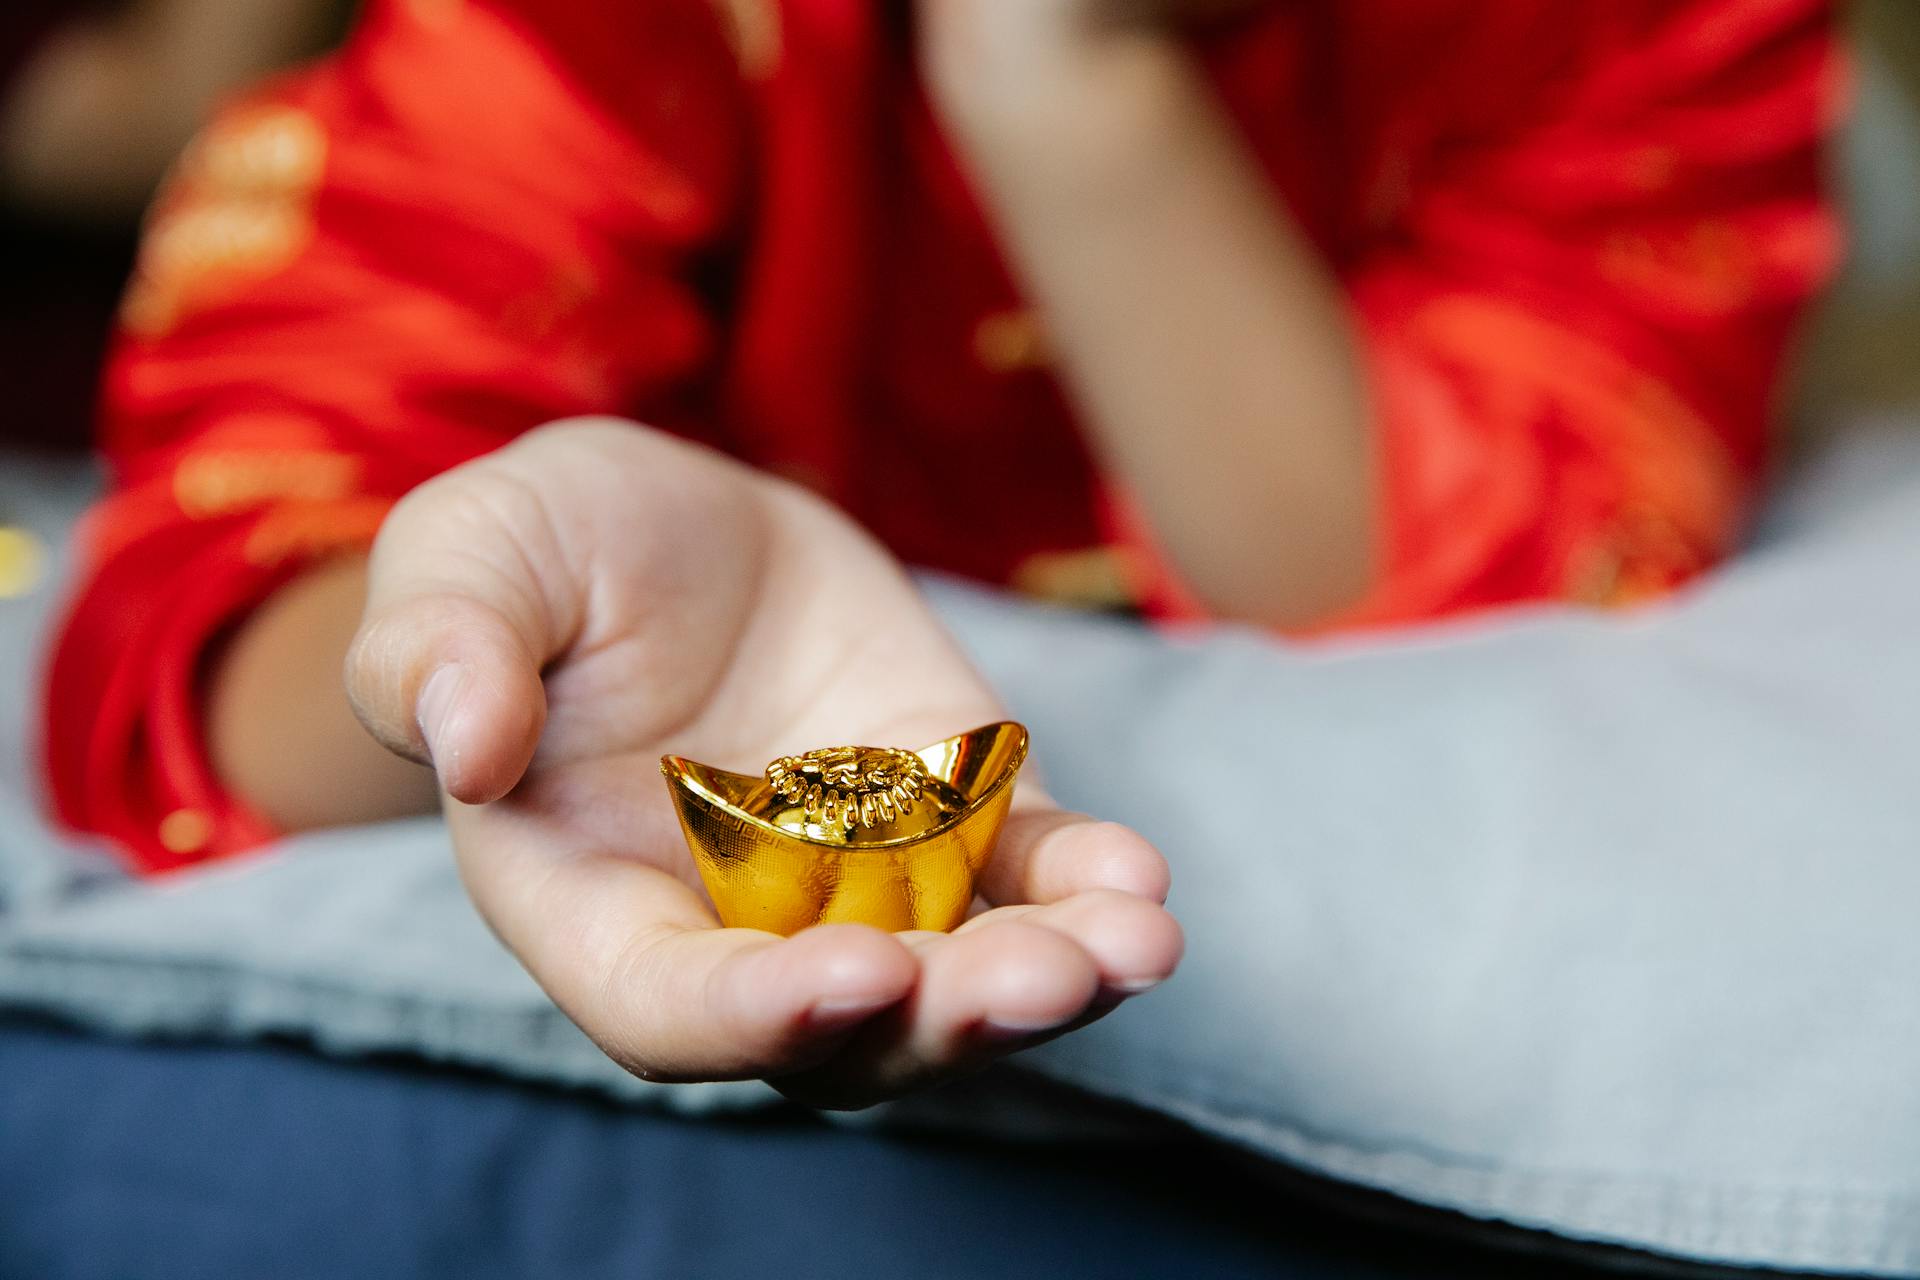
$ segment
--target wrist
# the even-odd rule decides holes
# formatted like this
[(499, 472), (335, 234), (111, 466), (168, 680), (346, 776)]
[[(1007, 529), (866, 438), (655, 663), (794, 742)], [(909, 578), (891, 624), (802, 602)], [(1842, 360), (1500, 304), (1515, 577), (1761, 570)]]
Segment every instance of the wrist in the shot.
[(1100, 64), (1055, 82), (1047, 97), (980, 105), (964, 116), (950, 112), (943, 119), (952, 142), (983, 196), (999, 218), (1093, 216), (1158, 187), (1189, 166), (1197, 139), (1207, 133), (1215, 106), (1208, 85), (1183, 48), (1142, 43), (1105, 50)]
[(206, 741), (212, 767), (224, 787), (282, 832), (365, 822), (433, 811), (438, 801), (432, 773), (389, 754), (368, 735), (353, 715), (340, 674), (366, 595), (366, 561), (357, 556), (319, 563), (285, 584), (248, 616), (211, 661), (205, 708)]
[(1186, 50), (1174, 37), (1151, 31), (1079, 32), (1049, 31), (1028, 41), (999, 43), (955, 38), (923, 51), (922, 68), (934, 106), (957, 146), (978, 160), (1103, 162), (1121, 153), (1135, 134), (1174, 117), (1183, 98), (1192, 91), (1193, 71)]

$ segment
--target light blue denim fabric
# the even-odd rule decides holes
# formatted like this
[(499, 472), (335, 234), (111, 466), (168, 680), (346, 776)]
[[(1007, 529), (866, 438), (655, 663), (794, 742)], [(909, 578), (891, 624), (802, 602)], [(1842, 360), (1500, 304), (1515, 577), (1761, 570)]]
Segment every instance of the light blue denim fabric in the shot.
[[(1065, 801), (1139, 826), (1167, 849), (1191, 951), (1177, 979), (1101, 1024), (1025, 1057), (1035, 1070), (1166, 1113), (1289, 1164), (1479, 1217), (1702, 1260), (1920, 1277), (1920, 574), (1920, 432), (1858, 431), (1779, 504), (1756, 550), (1684, 599), (1626, 616), (1544, 608), (1311, 650), (1233, 631), (1185, 640), (934, 584), (934, 600), (1034, 732), (1039, 766)], [(661, 1087), (630, 1080), (599, 1056), (498, 949), (465, 906), (434, 822), (346, 831), (295, 840), (272, 856), (148, 885), (126, 883), (34, 822), (18, 738), (0, 741), (0, 1005), (47, 1010), (105, 1029), (163, 1035), (299, 1034), (336, 1053), (398, 1050), (692, 1110), (758, 1105), (760, 1086)], [(0, 478), (0, 512), (58, 531), (84, 485), (70, 475), (13, 469)], [(39, 602), (0, 604), (6, 734), (17, 731)]]
[(1245, 633), (1181, 642), (978, 599), (949, 602), (948, 615), (1034, 730), (1039, 762), (1062, 800), (1135, 825), (1160, 841), (1175, 865), (1174, 905), (1192, 940), (1181, 974), (1134, 1010), (1032, 1055), (1041, 1071), (1175, 1115), (1272, 1156), (1416, 1200), (1580, 1237), (1735, 1263), (1920, 1276), (1920, 432), (1855, 438), (1780, 506), (1753, 552), (1684, 599), (1618, 617), (1549, 609), (1302, 652)]

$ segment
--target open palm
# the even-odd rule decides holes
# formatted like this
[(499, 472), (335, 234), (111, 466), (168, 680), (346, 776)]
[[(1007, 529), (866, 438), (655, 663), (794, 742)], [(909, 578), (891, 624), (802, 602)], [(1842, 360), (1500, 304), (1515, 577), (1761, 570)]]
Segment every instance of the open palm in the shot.
[(582, 422), (550, 427), (417, 489), (391, 515), (375, 548), (366, 618), (348, 665), (349, 688), (364, 722), (389, 747), (436, 765), (462, 875), (483, 915), (562, 1008), (623, 1066), (650, 1079), (768, 1078), (794, 1096), (820, 1105), (858, 1106), (945, 1078), (1089, 1020), (1168, 975), (1180, 955), (1180, 930), (1163, 908), (1167, 871), (1157, 851), (1127, 829), (1062, 812), (1027, 782), (980, 887), (990, 906), (953, 934), (888, 934), (858, 925), (821, 925), (790, 938), (719, 926), (690, 863), (657, 762), (667, 751), (755, 774), (775, 756), (843, 742), (917, 747), (1004, 714), (889, 556), (828, 504), (716, 455), (625, 422)]

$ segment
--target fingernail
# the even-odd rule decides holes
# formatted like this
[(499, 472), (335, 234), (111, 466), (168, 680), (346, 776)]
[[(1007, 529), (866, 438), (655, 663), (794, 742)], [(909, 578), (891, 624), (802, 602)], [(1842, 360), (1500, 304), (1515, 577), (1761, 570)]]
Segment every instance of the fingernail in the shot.
[(811, 1029), (825, 1031), (840, 1029), (854, 1025), (897, 1003), (900, 997), (847, 997), (820, 1000), (809, 1009), (808, 1022)]
[(461, 663), (447, 663), (435, 669), (422, 687), (416, 709), (416, 720), (430, 755), (437, 767), (451, 764), (450, 760), (441, 760), (441, 744), (468, 679), (468, 669)]
[(1038, 1035), (1054, 1030), (1073, 1020), (1071, 1015), (1066, 1018), (1030, 1023), (1018, 1020), (985, 1018), (978, 1026), (978, 1036), (984, 1040), (998, 1042), (1022, 1039)]
[(1160, 985), (1162, 979), (1136, 979), (1103, 983), (1088, 1008), (1088, 1013), (1103, 1014), (1110, 1012), (1131, 999)]

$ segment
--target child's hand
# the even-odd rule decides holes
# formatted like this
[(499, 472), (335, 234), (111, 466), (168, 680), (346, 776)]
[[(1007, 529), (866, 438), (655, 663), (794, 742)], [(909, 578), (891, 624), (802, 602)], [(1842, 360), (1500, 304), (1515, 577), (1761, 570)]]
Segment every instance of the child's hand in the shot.
[(764, 1077), (805, 1102), (858, 1107), (974, 1067), (1092, 1018), (1169, 975), (1181, 951), (1180, 929), (1162, 906), (1168, 871), (1159, 853), (1131, 831), (1060, 811), (1027, 783), (982, 884), (990, 909), (951, 935), (891, 935), (856, 925), (818, 926), (791, 939), (718, 925), (694, 874), (656, 762), (667, 751), (750, 771), (785, 751), (838, 743), (920, 744), (1003, 715), (889, 556), (837, 512), (811, 495), (654, 432), (620, 422), (555, 425), (424, 485), (397, 506), (375, 545), (366, 617), (348, 662), (348, 686), (363, 722), (391, 749), (436, 765), (462, 875), (482, 913), (562, 1008), (625, 1068), (652, 1080)]

